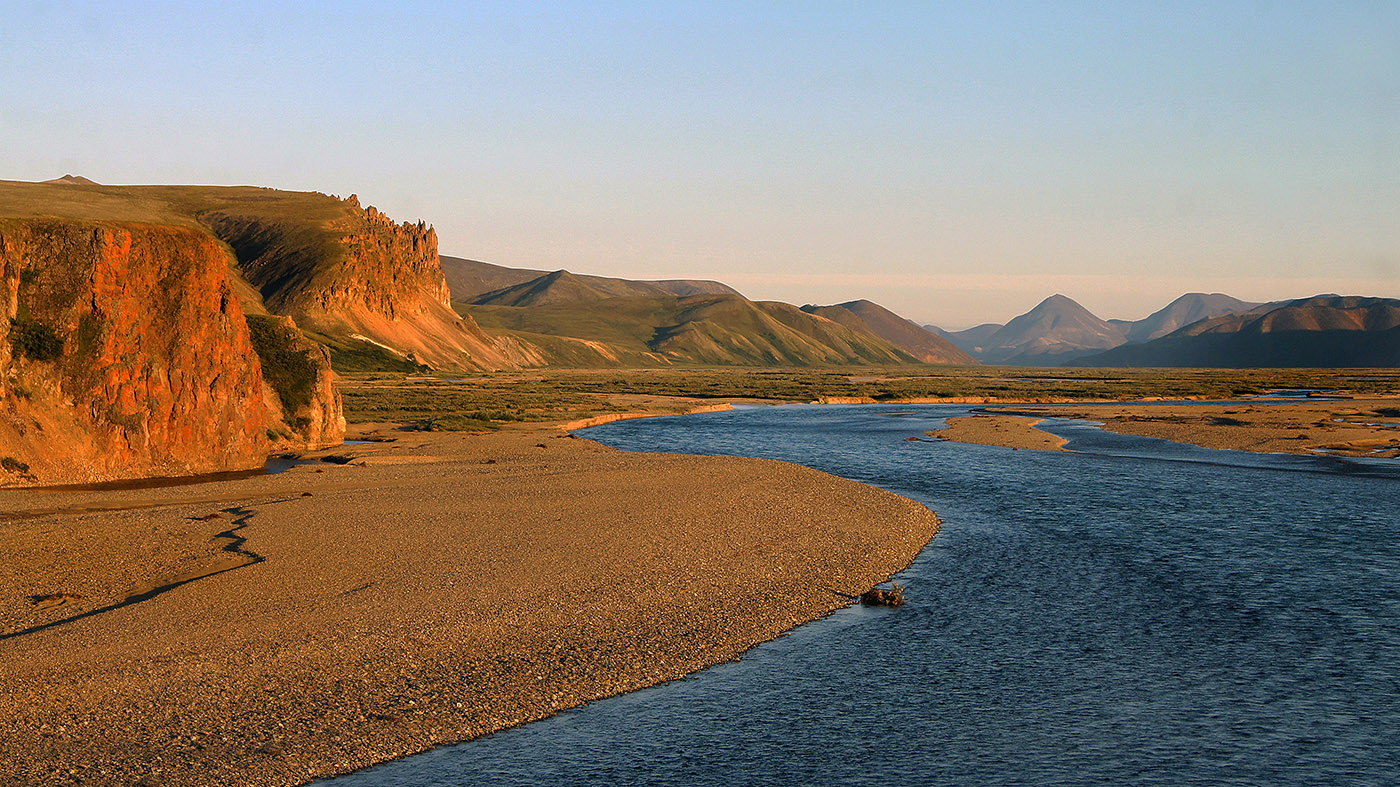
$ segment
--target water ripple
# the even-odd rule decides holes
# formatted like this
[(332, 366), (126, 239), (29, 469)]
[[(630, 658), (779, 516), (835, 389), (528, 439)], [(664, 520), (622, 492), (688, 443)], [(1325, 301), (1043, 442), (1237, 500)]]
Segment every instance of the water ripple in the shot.
[(1041, 453), (948, 443), (902, 442), (967, 408), (902, 405), (898, 407), (749, 408), (727, 413), (619, 422), (587, 433), (618, 448), (764, 456), (798, 462), (888, 488), (928, 503), (946, 520), (943, 531), (905, 574), (911, 602), (897, 611), (849, 609), (689, 679), (597, 703), (547, 720), (334, 780), (336, 785), (599, 784), (696, 785), (866, 785), (871, 783), (1041, 785), (1393, 785), (1400, 749), (1400, 489), (1388, 466), (1331, 465), (1257, 456), (1236, 457), (1116, 435), (1101, 439), (1079, 424), (1064, 425), (1079, 453)]

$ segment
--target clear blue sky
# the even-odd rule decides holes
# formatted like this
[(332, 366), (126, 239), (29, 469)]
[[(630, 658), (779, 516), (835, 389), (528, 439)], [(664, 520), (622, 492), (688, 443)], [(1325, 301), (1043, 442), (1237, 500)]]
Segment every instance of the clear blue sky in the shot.
[(752, 297), (825, 303), (867, 296), (919, 321), (955, 326), (1008, 319), (1058, 290), (1106, 317), (1138, 318), (1186, 290), (1222, 290), (1246, 299), (1297, 297), (1328, 291), (1400, 297), (1400, 3), (724, 3), (548, 4), (260, 3), (201, 11), (181, 5), (0, 2), (0, 179), (41, 180), (72, 172), (106, 183), (252, 184), (359, 195), (399, 219), (426, 219), (437, 227), (443, 252), (507, 265), (639, 277), (708, 277), (728, 281)]

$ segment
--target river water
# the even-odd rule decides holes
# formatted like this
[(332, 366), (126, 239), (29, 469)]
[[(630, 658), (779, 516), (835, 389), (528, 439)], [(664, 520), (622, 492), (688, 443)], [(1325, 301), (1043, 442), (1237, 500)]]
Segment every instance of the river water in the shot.
[(909, 603), (897, 610), (849, 608), (685, 680), (592, 704), (557, 717), (332, 780), (334, 785), (831, 785), (904, 784), (959, 785), (1382, 785), (1400, 780), (1400, 462), (1242, 454), (1104, 433), (1080, 422), (1054, 422), (1074, 453), (1050, 453), (940, 442), (904, 441), (969, 410), (965, 406), (748, 407), (731, 412), (618, 422), (588, 430), (585, 435), (622, 449), (765, 456), (791, 461), (886, 488), (926, 503), (944, 518), (943, 530), (900, 579), (908, 584)]

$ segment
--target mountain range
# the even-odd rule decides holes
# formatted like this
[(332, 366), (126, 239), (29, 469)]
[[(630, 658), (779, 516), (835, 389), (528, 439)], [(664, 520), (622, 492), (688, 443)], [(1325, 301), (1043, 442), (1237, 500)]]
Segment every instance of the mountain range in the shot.
[(1121, 327), (1100, 319), (1070, 298), (1057, 294), (1046, 299), (1031, 310), (1001, 326), (985, 325), (972, 328), (965, 337), (962, 332), (944, 335), (982, 362), (1005, 365), (1057, 365), (1065, 360), (1099, 349), (1107, 349), (1122, 343), (1126, 333)]
[(1145, 318), (1136, 321), (1104, 320), (1065, 295), (1051, 295), (1028, 312), (1003, 325), (987, 323), (962, 331), (943, 331), (935, 326), (928, 326), (981, 362), (1017, 366), (1046, 366), (1061, 365), (1122, 345), (1149, 341), (1206, 318), (1247, 311), (1260, 306), (1221, 294), (1187, 293)]
[(1242, 301), (1220, 293), (1187, 293), (1147, 317), (1137, 321), (1103, 320), (1064, 295), (1052, 295), (1030, 311), (1002, 325), (985, 324), (954, 333), (927, 326), (984, 363), (1023, 366), (1052, 366), (1241, 368), (1264, 367), (1386, 367), (1400, 365), (1400, 300), (1354, 296), (1322, 295), (1290, 301), (1260, 304)]
[(1071, 361), (1071, 365), (1110, 367), (1197, 367), (1201, 368), (1300, 367), (1400, 367), (1400, 300), (1323, 295), (1281, 303), (1266, 304), (1241, 313), (1230, 313), (1198, 321), (1146, 343), (1129, 344)]
[(1222, 315), (1244, 313), (1262, 304), (1246, 302), (1221, 293), (1190, 293), (1179, 297), (1160, 310), (1136, 322), (1126, 323), (1126, 343), (1146, 342), (1164, 336), (1201, 320)]
[[(549, 275), (550, 271), (512, 268), (474, 260), (443, 255), (439, 257), (453, 300), (467, 300), (483, 294), (524, 284)], [(574, 275), (578, 282), (611, 296), (635, 296), (721, 294), (739, 295), (739, 291), (719, 282), (704, 280), (661, 280), (643, 281), (588, 275)]]
[(254, 466), (271, 450), (336, 442), (345, 428), (331, 370), (510, 369), (545, 366), (654, 367), (681, 364), (765, 367), (992, 363), (1013, 365), (1400, 366), (1400, 300), (1327, 295), (1274, 304), (1252, 304), (1220, 294), (1188, 293), (1140, 321), (1103, 320), (1062, 294), (1007, 322), (951, 332), (918, 325), (868, 300), (805, 306), (749, 299), (724, 283), (702, 280), (635, 280), (509, 267), (439, 255), (435, 229), (424, 222), (398, 222), (356, 198), (254, 187), (106, 186), (71, 174), (47, 183), (0, 182), (0, 460), (0, 483), (202, 472)]
[[(480, 285), (470, 280), (464, 291), (453, 293), (455, 307), (491, 332), (536, 349), (547, 364), (589, 366), (648, 366), (682, 364), (761, 366), (895, 365), (919, 362), (929, 343), (944, 345), (951, 363), (971, 363), (971, 359), (941, 339), (892, 314), (866, 310), (879, 327), (840, 307), (841, 320), (781, 302), (749, 300), (721, 283), (694, 281), (640, 281), (577, 275), (560, 269), (488, 292), (472, 293)], [(889, 319), (909, 325), (911, 336), (889, 335)], [(463, 268), (456, 260), (445, 262), (444, 269)], [(497, 275), (496, 281), (509, 281), (509, 275)]]

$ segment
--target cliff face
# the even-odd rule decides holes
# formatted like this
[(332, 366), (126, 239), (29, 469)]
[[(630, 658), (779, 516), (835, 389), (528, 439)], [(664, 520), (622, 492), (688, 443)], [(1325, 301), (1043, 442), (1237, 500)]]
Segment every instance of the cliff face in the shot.
[(267, 407), (281, 416), (282, 426), (277, 429), (279, 436), (310, 448), (319, 448), (342, 443), (346, 427), (340, 395), (335, 386), (327, 349), (306, 338), (291, 318), (262, 315), (246, 315), (250, 338), (268, 388)]
[[(434, 228), (420, 221), (415, 224), (397, 223), (370, 205), (355, 215), (355, 224), (342, 240), (346, 247), (346, 261), (335, 270), (331, 281), (310, 294), (315, 298), (317, 307), (326, 312), (333, 312), (357, 306), (390, 319), (413, 317), (429, 310), (432, 305), (450, 306), (450, 293), (438, 256), (438, 242)], [(353, 194), (346, 202), (358, 209), (358, 199)]]
[(486, 334), (469, 318), (461, 318), (451, 309), (449, 289), (438, 257), (436, 232), (426, 223), (397, 223), (372, 206), (363, 209), (354, 195), (340, 203), (334, 219), (320, 224), (273, 219), (263, 214), (224, 209), (201, 212), (200, 219), (235, 250), (244, 275), (261, 293), (268, 309), (277, 314), (293, 317), (299, 325), (332, 336), (370, 339), (429, 365), (486, 368), (510, 368), (534, 360), (508, 342), (497, 341)]
[(0, 221), (0, 464), (0, 484), (77, 482), (160, 475), (177, 475), (260, 467), (267, 453), (280, 447), (338, 441), (344, 429), (326, 368), (314, 381), (302, 413), (286, 413), (266, 380), (240, 303), (230, 284), (228, 252), (214, 239), (199, 230), (147, 224), (32, 219)]

